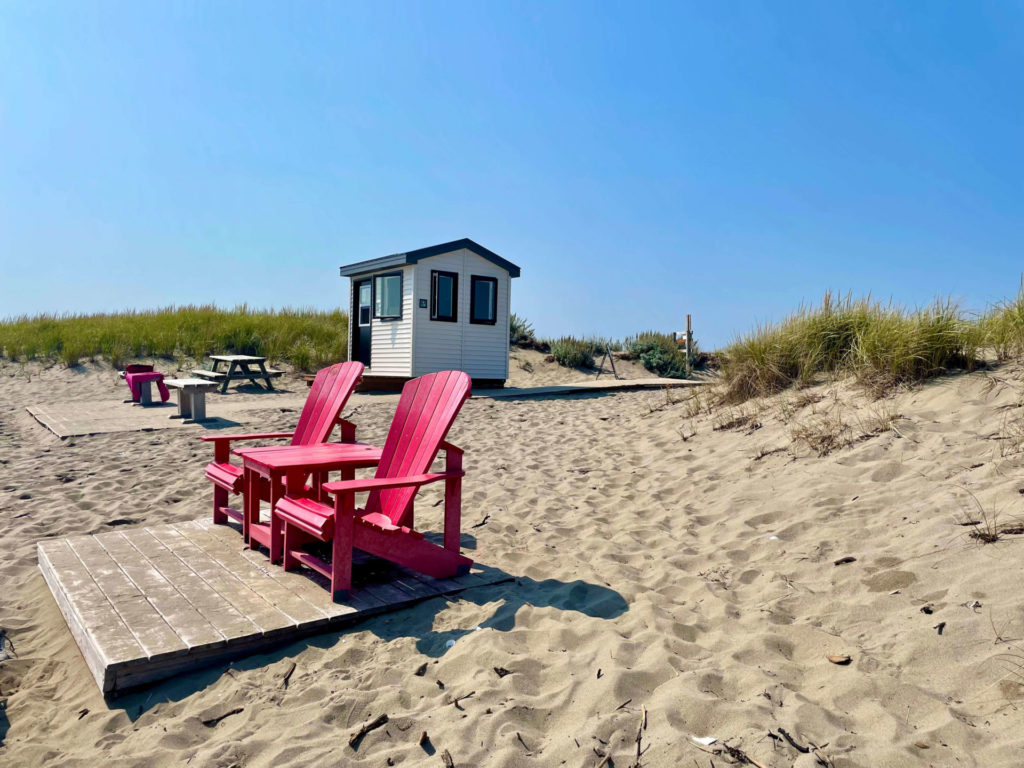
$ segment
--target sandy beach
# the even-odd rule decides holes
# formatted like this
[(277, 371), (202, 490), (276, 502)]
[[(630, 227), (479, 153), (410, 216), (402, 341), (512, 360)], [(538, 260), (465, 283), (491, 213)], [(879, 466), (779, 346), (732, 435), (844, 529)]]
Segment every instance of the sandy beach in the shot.
[[(476, 543), (469, 556), (516, 576), (516, 582), (466, 591), (219, 667), (208, 668), (105, 702), (35, 564), (39, 539), (196, 518), (208, 514), (211, 490), (201, 471), (211, 452), (195, 427), (57, 439), (26, 412), (32, 404), (124, 398), (128, 390), (109, 366), (0, 365), (0, 529), (6, 552), (0, 563), (0, 622), (14, 648), (0, 666), (0, 764), (14, 766), (440, 766), (446, 750), (456, 766), (629, 766), (635, 763), (651, 768), (737, 764), (737, 752), (764, 766), (1012, 766), (1024, 764), (1020, 706), (1024, 699), (1024, 368), (1017, 364), (949, 377), (875, 401), (847, 382), (827, 383), (735, 407), (715, 407), (706, 389), (468, 401), (450, 435), (467, 452), (462, 525)], [(231, 391), (222, 401), (254, 404), (242, 427), (277, 430), (293, 428), (306, 389), (297, 377), (285, 377), (280, 395)], [(394, 396), (354, 395), (346, 411), (365, 441), (382, 442), (394, 407)], [(515, 386), (555, 383), (578, 375), (545, 363), (541, 353), (519, 351), (511, 366)], [(418, 523), (437, 529), (439, 489), (421, 490)], [(351, 749), (348, 737), (381, 713), (390, 720)], [(981, 528), (1000, 534), (991, 544), (970, 535)]]

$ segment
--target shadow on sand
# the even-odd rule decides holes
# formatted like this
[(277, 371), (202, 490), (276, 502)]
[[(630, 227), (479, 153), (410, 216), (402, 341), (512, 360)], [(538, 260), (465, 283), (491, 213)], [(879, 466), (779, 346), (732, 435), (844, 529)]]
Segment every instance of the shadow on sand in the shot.
[(446, 652), (448, 643), (475, 632), (476, 626), (435, 631), (435, 619), (450, 603), (465, 602), (483, 606), (500, 603), (489, 617), (479, 623), (480, 629), (490, 628), (504, 633), (515, 628), (517, 611), (524, 606), (573, 611), (595, 618), (609, 620), (624, 614), (629, 607), (625, 599), (613, 589), (579, 580), (565, 582), (554, 579), (539, 581), (526, 577), (514, 577), (491, 568), (488, 573), (507, 576), (509, 580), (501, 583), (470, 588), (454, 595), (431, 598), (407, 608), (375, 615), (343, 629), (319, 634), (293, 641), (273, 651), (247, 656), (230, 663), (220, 660), (216, 665), (151, 685), (109, 701), (112, 710), (122, 709), (133, 721), (158, 703), (182, 700), (212, 685), (230, 668), (241, 671), (257, 669), (296, 655), (308, 648), (328, 649), (338, 644), (341, 639), (356, 632), (368, 631), (388, 642), (405, 636), (415, 638), (417, 651), (427, 657), (438, 658)]

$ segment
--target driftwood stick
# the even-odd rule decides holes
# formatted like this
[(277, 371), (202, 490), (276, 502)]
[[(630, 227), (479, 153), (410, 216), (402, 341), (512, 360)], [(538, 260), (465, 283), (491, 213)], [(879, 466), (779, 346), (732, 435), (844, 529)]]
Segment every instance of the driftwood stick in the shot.
[(387, 723), (389, 719), (386, 714), (382, 714), (374, 720), (361, 726), (359, 730), (350, 737), (349, 742), (349, 746), (353, 747), (366, 735), (373, 730), (382, 726)]
[(454, 762), (448, 750), (446, 748), (442, 753), (441, 757), (444, 764), (445, 768), (454, 768)]
[(618, 706), (615, 711), (621, 710), (622, 709), (631, 703), (632, 699), (627, 699), (627, 700)]
[(790, 734), (783, 728), (779, 727), (777, 730), (786, 740), (792, 747), (805, 754), (810, 753), (810, 748), (798, 744)]
[(245, 708), (237, 707), (221, 715), (201, 721), (204, 726), (212, 728), (220, 722), (230, 716), (243, 712)]
[(287, 689), (291, 678), (296, 669), (296, 662), (292, 661), (289, 668), (282, 678), (282, 686)]
[(460, 702), (471, 697), (475, 696), (475, 691), (471, 691), (470, 693), (460, 696), (454, 698), (453, 703), (456, 708), (461, 709)]
[(521, 734), (517, 730), (516, 735), (518, 740), (527, 751), (527, 753), (531, 751), (529, 747), (522, 738)]
[(723, 741), (722, 744), (724, 752), (741, 764), (749, 764), (755, 766), (755, 768), (768, 768), (764, 764), (753, 758), (740, 749), (732, 746)]

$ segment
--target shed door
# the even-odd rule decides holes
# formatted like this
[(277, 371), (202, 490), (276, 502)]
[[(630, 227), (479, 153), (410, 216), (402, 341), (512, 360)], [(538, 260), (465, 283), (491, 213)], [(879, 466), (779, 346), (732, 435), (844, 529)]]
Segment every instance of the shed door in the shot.
[(352, 316), (355, 321), (355, 326), (353, 336), (353, 358), (369, 368), (371, 363), (371, 318), (372, 314), (371, 285), (370, 279), (356, 281), (354, 288), (354, 304)]

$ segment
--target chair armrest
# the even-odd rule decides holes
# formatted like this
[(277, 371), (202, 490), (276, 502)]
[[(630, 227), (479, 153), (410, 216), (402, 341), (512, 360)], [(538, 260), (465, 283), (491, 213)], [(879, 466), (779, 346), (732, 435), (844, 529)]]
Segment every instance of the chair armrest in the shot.
[(275, 433), (256, 433), (201, 436), (200, 439), (205, 442), (213, 442), (215, 452), (214, 461), (221, 464), (230, 462), (230, 444), (235, 441), (266, 439), (292, 438), (293, 433), (277, 432)]
[(199, 438), (203, 441), (212, 442), (219, 442), (223, 441), (230, 442), (245, 440), (270, 439), (277, 439), (290, 438), (294, 436), (294, 432), (276, 432), (274, 433), (231, 434), (227, 435), (219, 435), (203, 436)]
[(323, 490), (332, 494), (351, 493), (405, 487), (417, 487), (441, 480), (453, 479), (457, 477), (462, 477), (465, 473), (461, 471), (450, 471), (446, 472), (433, 473), (393, 478), (370, 478), (349, 480), (326, 483), (322, 486)]

